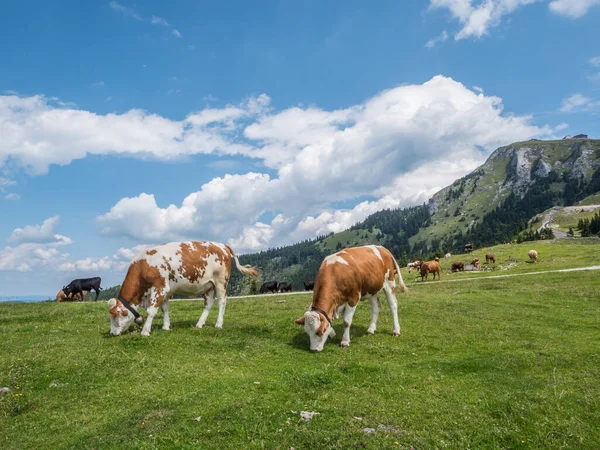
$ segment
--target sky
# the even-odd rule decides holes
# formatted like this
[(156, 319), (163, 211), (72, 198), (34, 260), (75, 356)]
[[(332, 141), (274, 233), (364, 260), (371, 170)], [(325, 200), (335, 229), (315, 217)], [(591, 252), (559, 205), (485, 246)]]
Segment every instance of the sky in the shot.
[(532, 138), (548, 139), (581, 133), (600, 138), (600, 0), (514, 0), (332, 1), (142, 1), (48, 2), (26, 0), (3, 4), (0, 20), (0, 295), (53, 295), (73, 278), (101, 276), (105, 287), (121, 283), (133, 256), (148, 246), (178, 240), (211, 240), (228, 244), (240, 255), (344, 230), (377, 210), (422, 204), (437, 191), (477, 168), (497, 147)]

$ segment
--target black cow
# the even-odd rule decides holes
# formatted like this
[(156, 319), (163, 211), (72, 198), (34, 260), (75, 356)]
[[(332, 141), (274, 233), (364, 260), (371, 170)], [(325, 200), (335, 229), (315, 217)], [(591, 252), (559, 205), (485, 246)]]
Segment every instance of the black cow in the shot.
[(278, 292), (291, 292), (292, 290), (292, 284), (287, 282), (283, 282), (278, 284), (277, 289)]
[(76, 279), (63, 288), (63, 292), (68, 296), (72, 293), (74, 295), (78, 293), (82, 293), (84, 291), (89, 291), (94, 290), (96, 294), (94, 301), (98, 299), (99, 292), (103, 289), (100, 287), (101, 281), (101, 277), (92, 277), (94, 278)]
[(260, 288), (260, 293), (262, 294), (268, 292), (274, 293), (278, 291), (277, 290), (278, 285), (277, 281), (270, 281), (262, 284)]
[(312, 281), (304, 281), (304, 286), (306, 291), (309, 291), (314, 289), (314, 280), (310, 280)]

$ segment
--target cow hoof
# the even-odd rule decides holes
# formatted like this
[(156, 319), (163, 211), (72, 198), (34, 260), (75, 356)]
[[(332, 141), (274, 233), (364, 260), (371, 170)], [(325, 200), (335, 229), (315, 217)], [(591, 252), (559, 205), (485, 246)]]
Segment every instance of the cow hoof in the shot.
[(400, 332), (394, 332), (391, 334), (395, 337), (396, 337), (400, 336)]
[(198, 323), (195, 327), (195, 328), (200, 329), (204, 328), (203, 327), (203, 325), (198, 325)]
[(141, 336), (148, 337), (150, 336), (150, 333), (148, 332), (142, 331), (141, 334)]
[(375, 334), (375, 330), (367, 330), (367, 335), (373, 335)]
[(223, 325), (215, 325), (215, 328), (218, 329), (222, 329), (223, 327)]
[(163, 331), (170, 331), (170, 328), (168, 327), (163, 327), (163, 329), (162, 327)]
[(342, 342), (340, 345), (341, 348), (345, 348), (349, 347), (350, 343), (348, 342)]

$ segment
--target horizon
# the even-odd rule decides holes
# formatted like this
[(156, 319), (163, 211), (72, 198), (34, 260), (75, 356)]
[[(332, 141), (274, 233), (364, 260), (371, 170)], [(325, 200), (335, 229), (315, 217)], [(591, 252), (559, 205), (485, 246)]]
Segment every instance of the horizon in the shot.
[(239, 254), (253, 253), (344, 230), (379, 210), (425, 204), (434, 194), (477, 168), (499, 147), (533, 139), (560, 139), (566, 135), (600, 136), (600, 46), (595, 38), (600, 17), (600, 3), (579, 0), (519, 1), (428, 0), (407, 5), (386, 1), (368, 9), (360, 2), (310, 2), (299, 5), (283, 5), (268, 1), (250, 5), (235, 0), (212, 6), (183, 1), (175, 7), (154, 0), (140, 4), (118, 0), (82, 4), (70, 0), (57, 5), (34, 1), (7, 5), (0, 19), (4, 70), (0, 74), (0, 197), (3, 219), (0, 224), (0, 298), (21, 294), (24, 286), (31, 286), (32, 296), (45, 296), (78, 277), (101, 276), (105, 287), (121, 284), (130, 259), (147, 245), (179, 240), (212, 240), (230, 245)]

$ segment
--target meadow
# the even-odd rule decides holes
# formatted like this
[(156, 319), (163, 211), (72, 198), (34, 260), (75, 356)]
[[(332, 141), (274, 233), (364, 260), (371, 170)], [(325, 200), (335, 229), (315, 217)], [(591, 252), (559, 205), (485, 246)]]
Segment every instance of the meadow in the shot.
[[(358, 448), (443, 449), (557, 449), (561, 448), (598, 449), (600, 445), (600, 272), (596, 270), (490, 279), (481, 276), (552, 270), (597, 264), (598, 240), (560, 240), (494, 247), (498, 263), (483, 273), (447, 274), (449, 262), (443, 261), (442, 282), (421, 283), (405, 276), (410, 292), (398, 295), (402, 336), (391, 337), (391, 315), (384, 304), (375, 336), (366, 335), (370, 312), (368, 302), (359, 305), (352, 327), (350, 348), (339, 348), (343, 322), (334, 321), (337, 337), (327, 343), (322, 354), (311, 354), (304, 329), (292, 323), (310, 305), (310, 294), (276, 295), (229, 300), (223, 330), (215, 330), (216, 307), (203, 330), (193, 328), (203, 308), (201, 301), (178, 301), (171, 303), (171, 332), (161, 331), (162, 315), (157, 315), (151, 337), (141, 338), (138, 327), (121, 337), (110, 337), (106, 302), (80, 303), (0, 304), (2, 345), (0, 353), (0, 386), (11, 390), (0, 394), (0, 447), (4, 449), (63, 448), (343, 449)], [(526, 264), (529, 247), (539, 250), (540, 263)], [(301, 411), (316, 412), (310, 421), (300, 418)], [(482, 258), (489, 248), (473, 252)], [(506, 261), (510, 256), (518, 260), (515, 265)]]

